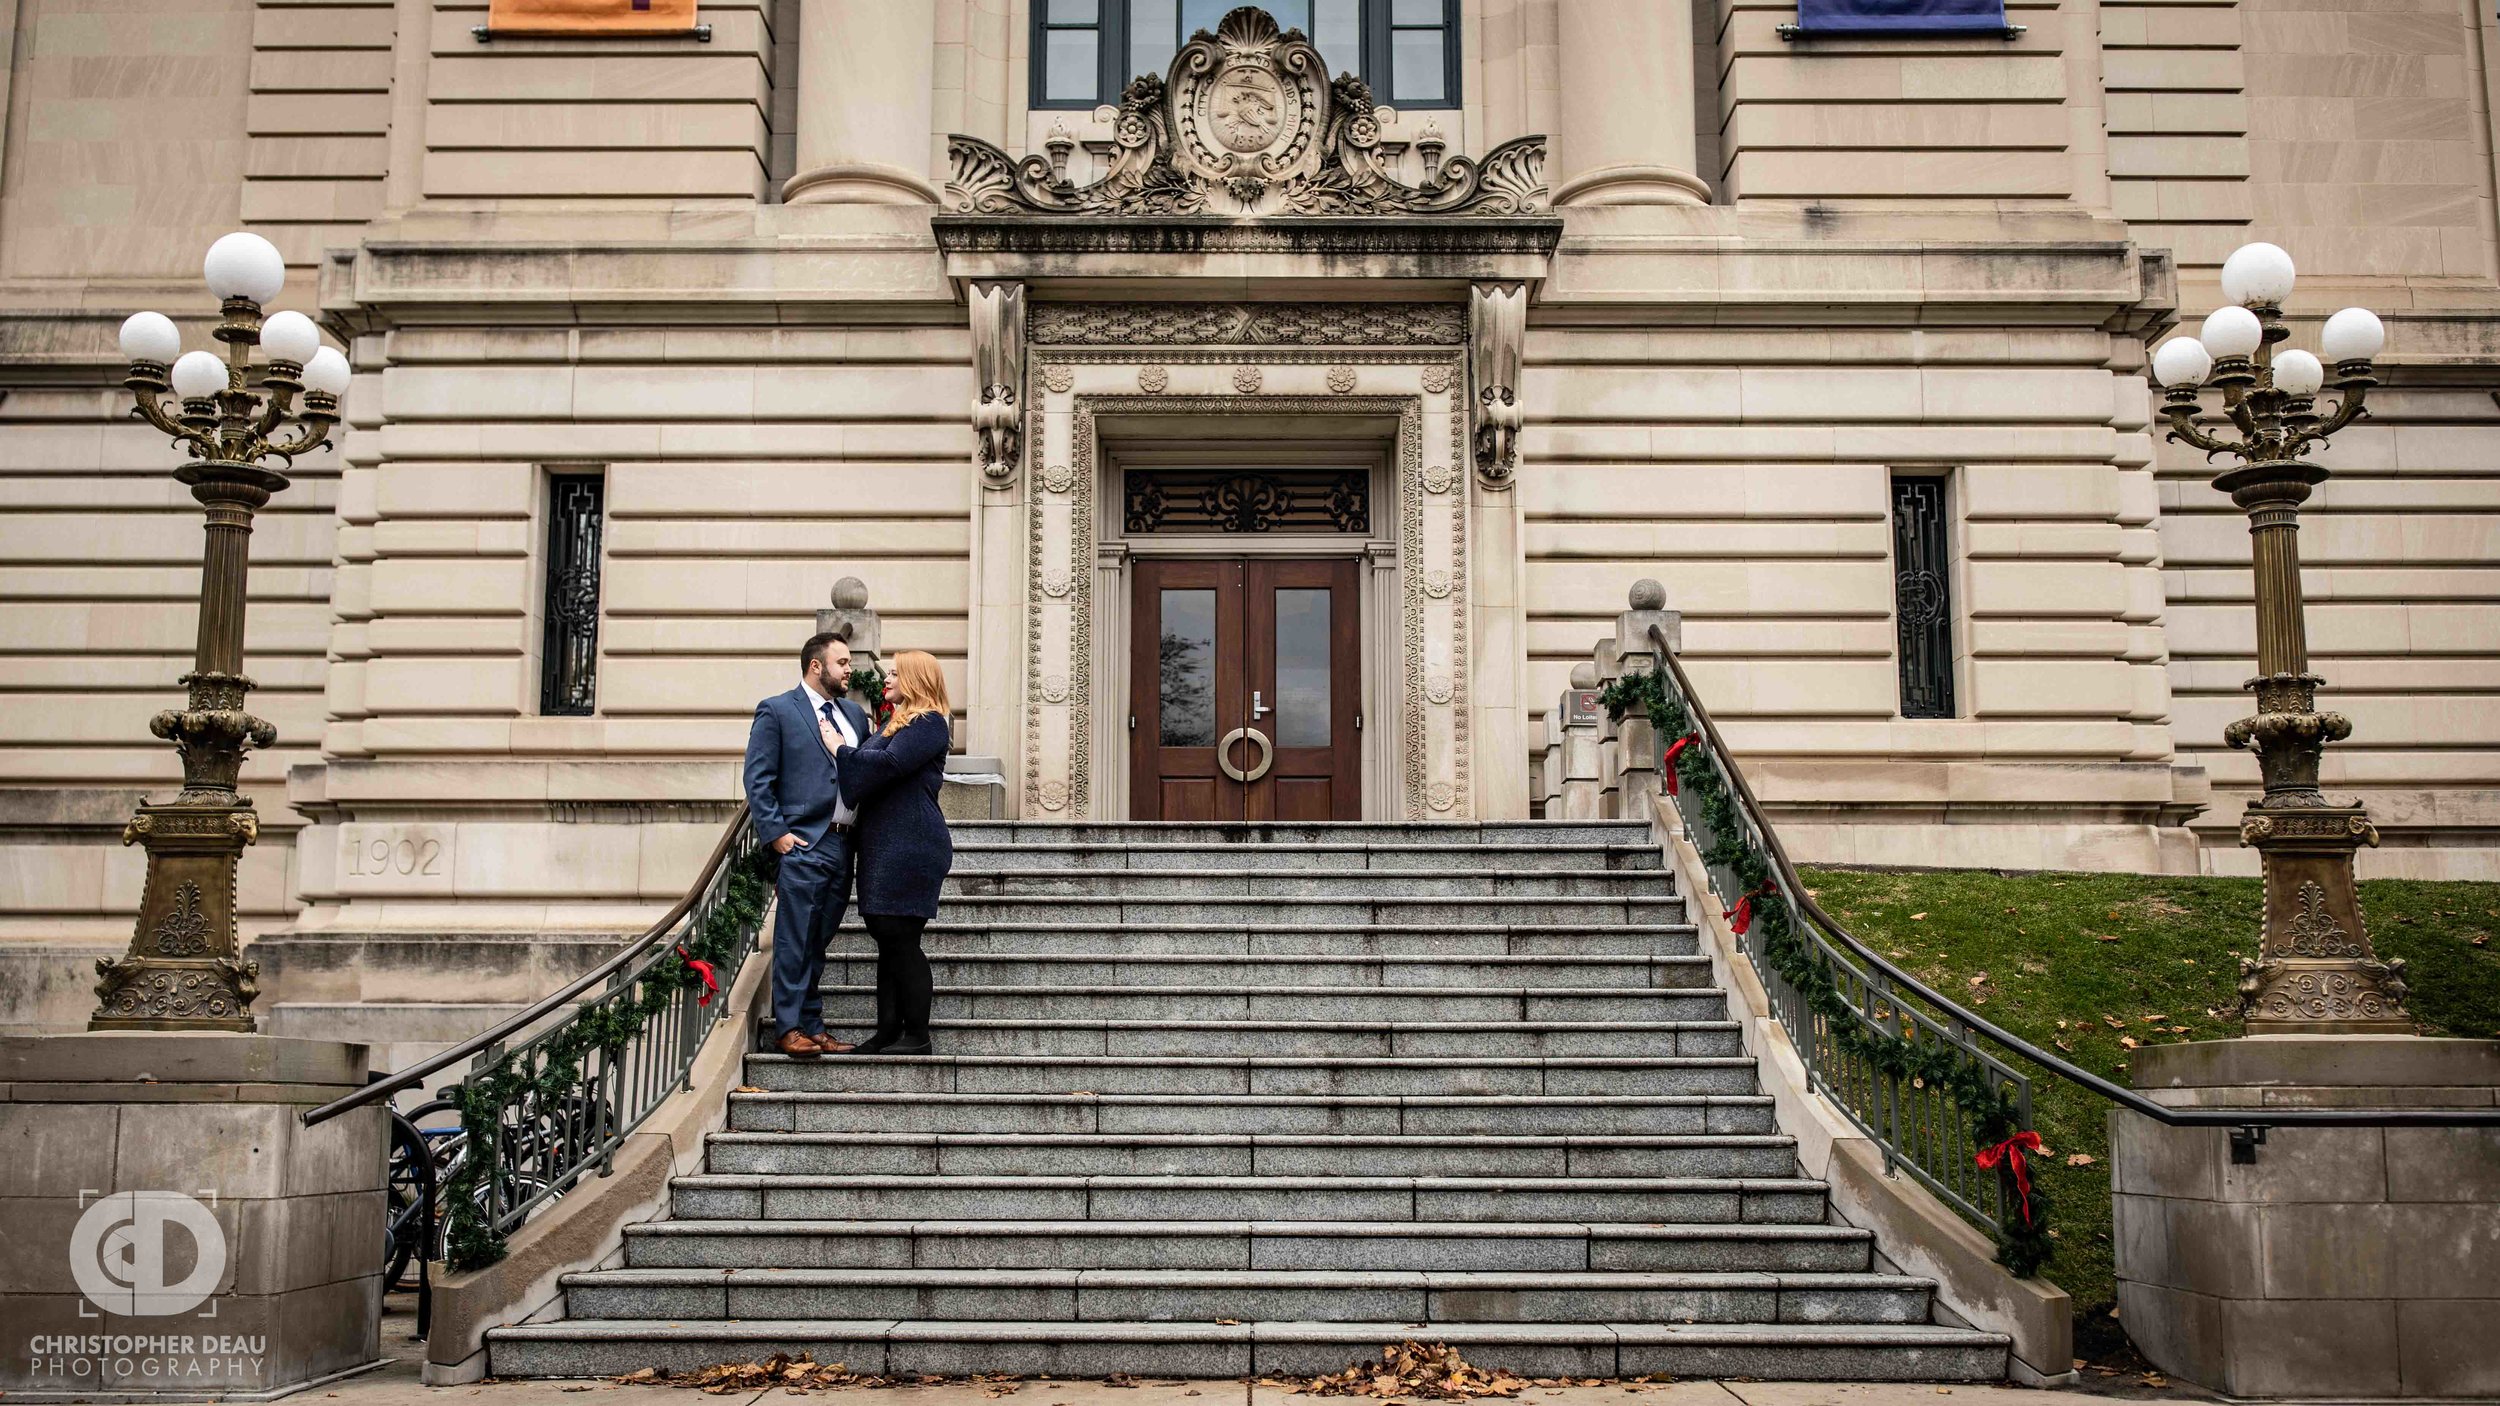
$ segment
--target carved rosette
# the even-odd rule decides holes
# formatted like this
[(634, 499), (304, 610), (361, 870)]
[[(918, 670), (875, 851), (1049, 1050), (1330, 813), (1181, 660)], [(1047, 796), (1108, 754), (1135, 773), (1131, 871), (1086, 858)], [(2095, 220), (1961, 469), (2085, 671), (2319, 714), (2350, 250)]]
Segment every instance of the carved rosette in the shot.
[(1541, 213), (1547, 205), (1544, 137), (1522, 137), (1496, 147), (1479, 162), (1451, 155), (1411, 186), (1392, 175), (1377, 104), (1365, 83), (1349, 74), (1330, 80), (1321, 54), (1300, 30), (1281, 30), (1266, 10), (1244, 6), (1226, 14), (1212, 33), (1200, 29), (1179, 51), (1166, 75), (1141, 75), (1121, 95), (1107, 170), (1091, 185), (1075, 186), (1043, 155), (1016, 160), (988, 141), (959, 134), (948, 139), (952, 173), (945, 192), (952, 209), (968, 214), (1345, 216), (1411, 214), (1519, 215)]

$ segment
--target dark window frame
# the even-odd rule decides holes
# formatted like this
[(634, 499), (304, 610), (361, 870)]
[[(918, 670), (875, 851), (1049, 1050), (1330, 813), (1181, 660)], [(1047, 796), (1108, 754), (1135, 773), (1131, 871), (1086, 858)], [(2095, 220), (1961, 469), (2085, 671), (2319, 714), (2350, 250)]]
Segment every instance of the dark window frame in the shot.
[[(1029, 107), (1039, 110), (1088, 110), (1115, 103), (1137, 74), (1126, 72), (1131, 51), (1130, 0), (1097, 0), (1097, 19), (1092, 23), (1050, 24), (1050, 0), (1030, 0)], [(1443, 92), (1440, 98), (1405, 101), (1393, 90), (1391, 66), (1395, 30), (1436, 28), (1436, 26), (1393, 23), (1394, 0), (1361, 0), (1362, 51), (1352, 68), (1365, 79), (1378, 103), (1402, 111), (1451, 111), (1463, 106), (1461, 0), (1440, 0), (1442, 18), (1437, 27), (1443, 35), (1442, 72)], [(1047, 34), (1052, 30), (1094, 30), (1097, 38), (1097, 86), (1095, 96), (1082, 99), (1053, 99), (1047, 96)], [(1347, 67), (1338, 56), (1331, 56), (1332, 67)]]
[(1896, 469), (1889, 475), (1888, 496), (1898, 707), (1903, 719), (1949, 719), (1959, 717), (1957, 678), (1960, 663), (1952, 480), (1949, 473)]
[[(539, 716), (583, 717), (596, 716), (600, 625), (602, 615), (606, 513), (604, 468), (569, 467), (549, 472), (540, 588), (541, 632)], [(587, 597), (587, 627), (577, 638), (571, 624), (582, 612), (566, 609), (566, 601), (577, 595)], [(581, 502), (566, 501), (587, 488), (587, 514)], [(580, 526), (586, 515), (587, 531)]]

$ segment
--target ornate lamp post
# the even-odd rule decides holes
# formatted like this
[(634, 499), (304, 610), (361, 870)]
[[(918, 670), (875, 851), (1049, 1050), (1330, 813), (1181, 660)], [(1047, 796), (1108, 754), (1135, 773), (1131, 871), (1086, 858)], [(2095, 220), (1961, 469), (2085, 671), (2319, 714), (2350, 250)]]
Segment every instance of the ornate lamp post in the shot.
[[(2377, 961), (2358, 906), (2353, 861), (2357, 848), (2378, 838), (2361, 804), (2330, 802), (2318, 788), (2323, 746), (2351, 735), (2349, 719), (2315, 708), (2320, 677), (2309, 671), (2297, 534), (2298, 508), (2329, 472), (2302, 456), (2360, 417), (2385, 333), (2377, 316), (2362, 308), (2345, 308), (2325, 322), (2319, 355), (2276, 346), (2289, 337), (2280, 310), (2295, 281), (2292, 259), (2273, 244), (2253, 243), (2234, 252), (2221, 273), (2226, 305), (2205, 318), (2199, 338), (2175, 337), (2156, 350), (2153, 375), (2164, 387), (2172, 437), (2231, 463), (2211, 481), (2250, 515), (2257, 629), (2256, 715), (2230, 724), (2224, 739), (2257, 753), (2265, 792), (2243, 814), (2241, 841), (2260, 852), (2264, 881), (2263, 931), (2257, 959), (2243, 961), (2239, 985), (2245, 1034), (2411, 1033), (2401, 962)], [(2218, 388), (2234, 437), (2197, 427), (2201, 389)], [(2327, 362), (2340, 400), (2322, 415), (2314, 399), (2328, 383)]]
[[(241, 673), (249, 538), (254, 512), (287, 487), (293, 458), (327, 446), (351, 372), (344, 355), (321, 344), (318, 328), (300, 312), (284, 311), (264, 318), (260, 307), (285, 284), (284, 259), (266, 239), (239, 231), (215, 241), (204, 262), (205, 281), (223, 305), (214, 339), (225, 344), (225, 357), (200, 349), (183, 354), (176, 325), (157, 312), (137, 312), (119, 331), (137, 416), (166, 433), (193, 456), (173, 473), (207, 509), (195, 666), (180, 681), (189, 688), (187, 708), (157, 713), (150, 730), (175, 745), (183, 766), (184, 788), (171, 802), (141, 805), (122, 838), (145, 845), (149, 865), (129, 954), (100, 962), (93, 1030), (252, 1030), (257, 964), (240, 961), (235, 908), (241, 850), (257, 838), (258, 814), (237, 788), (245, 751), (275, 742), (273, 725), (244, 711), (252, 681)], [(252, 362), (254, 345), (266, 352), (265, 363)], [(170, 388), (179, 408), (162, 400)]]

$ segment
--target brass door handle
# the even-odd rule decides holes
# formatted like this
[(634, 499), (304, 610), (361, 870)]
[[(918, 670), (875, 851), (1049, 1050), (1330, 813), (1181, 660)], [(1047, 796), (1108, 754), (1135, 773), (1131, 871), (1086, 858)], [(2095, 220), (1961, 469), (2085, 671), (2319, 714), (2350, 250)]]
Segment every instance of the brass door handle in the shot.
[[(1274, 745), (1266, 735), (1256, 729), (1243, 727), (1226, 734), (1218, 745), (1217, 755), (1219, 766), (1228, 777), (1242, 783), (1254, 782), (1266, 775), (1272, 766), (1274, 755)], [(1230, 756), (1230, 749), (1235, 743), (1245, 739), (1255, 743), (1260, 750), (1260, 756), (1255, 768), (1245, 771), (1234, 766)]]

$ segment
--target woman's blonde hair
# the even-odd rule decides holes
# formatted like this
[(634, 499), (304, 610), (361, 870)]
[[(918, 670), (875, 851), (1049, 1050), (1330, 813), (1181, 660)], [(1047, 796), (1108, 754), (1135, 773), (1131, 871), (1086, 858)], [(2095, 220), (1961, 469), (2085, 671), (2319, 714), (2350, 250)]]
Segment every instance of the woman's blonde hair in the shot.
[(942, 670), (934, 656), (922, 651), (902, 651), (894, 659), (894, 676), (898, 696), (894, 709), (883, 730), (885, 735), (891, 736), (921, 715), (935, 713), (943, 723), (951, 719), (951, 707)]

